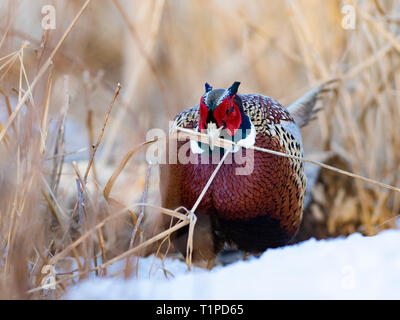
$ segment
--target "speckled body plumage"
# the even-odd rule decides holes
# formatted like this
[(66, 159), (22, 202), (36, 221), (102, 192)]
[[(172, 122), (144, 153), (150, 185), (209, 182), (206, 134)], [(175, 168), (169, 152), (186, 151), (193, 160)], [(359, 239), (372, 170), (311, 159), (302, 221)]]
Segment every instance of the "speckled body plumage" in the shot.
[[(193, 256), (206, 259), (219, 251), (226, 242), (248, 252), (261, 252), (268, 248), (284, 245), (297, 233), (301, 222), (306, 182), (301, 161), (262, 152), (254, 151), (253, 155), (248, 155), (245, 161), (253, 161), (253, 172), (248, 175), (235, 175), (236, 168), (245, 166), (237, 163), (223, 164), (196, 211), (199, 221), (205, 219), (210, 235), (202, 235), (209, 240), (205, 246), (198, 244), (198, 252)], [(287, 109), (273, 99), (260, 95), (240, 95), (244, 111), (248, 115), (256, 130), (256, 139), (255, 146), (299, 156), (303, 154), (300, 131), (294, 119)], [(177, 164), (163, 165), (161, 169), (161, 181), (168, 181), (162, 191), (163, 205), (174, 210), (179, 205), (190, 209), (197, 199), (215, 168), (217, 164), (202, 164), (198, 160), (199, 164)], [(199, 116), (199, 105), (178, 114), (175, 119), (175, 125), (186, 128), (194, 129), (198, 126)], [(187, 157), (202, 157), (187, 150)], [(200, 242), (203, 236), (199, 233), (194, 241)], [(246, 150), (242, 148), (239, 152), (246, 154)], [(212, 242), (212, 249), (208, 248)], [(181, 248), (184, 249), (183, 240)], [(182, 230), (177, 236), (182, 235)], [(178, 148), (184, 143), (178, 144)]]

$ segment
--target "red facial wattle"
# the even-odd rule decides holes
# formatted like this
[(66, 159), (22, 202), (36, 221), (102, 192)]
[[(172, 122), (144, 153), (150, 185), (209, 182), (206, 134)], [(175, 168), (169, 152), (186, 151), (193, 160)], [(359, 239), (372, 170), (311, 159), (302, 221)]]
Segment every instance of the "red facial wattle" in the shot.
[(208, 109), (204, 102), (203, 96), (202, 98), (201, 96), (200, 103), (200, 109), (199, 126), (199, 131), (201, 132), (206, 129), (207, 125), (206, 126), (206, 122), (208, 111)]
[(234, 136), (236, 132), (239, 128), (241, 124), (242, 119), (241, 118), (241, 114), (239, 108), (234, 101), (236, 95), (233, 95), (224, 99), (217, 107), (214, 112), (214, 118), (216, 119), (218, 127), (224, 126), (226, 129), (229, 135)]

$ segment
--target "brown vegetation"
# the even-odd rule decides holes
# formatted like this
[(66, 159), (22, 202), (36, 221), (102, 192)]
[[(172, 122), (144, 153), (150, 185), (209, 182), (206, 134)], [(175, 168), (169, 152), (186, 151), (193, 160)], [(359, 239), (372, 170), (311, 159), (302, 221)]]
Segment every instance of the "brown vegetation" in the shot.
[[(134, 274), (139, 257), (157, 240), (160, 244), (174, 230), (193, 221), (187, 210), (171, 211), (159, 208), (157, 168), (148, 169), (144, 156), (146, 133), (152, 127), (167, 128), (169, 120), (179, 111), (198, 102), (205, 80), (216, 87), (225, 87), (234, 80), (241, 80), (241, 92), (266, 94), (287, 105), (312, 87), (331, 79), (339, 79), (336, 93), (327, 95), (317, 119), (304, 130), (305, 157), (394, 186), (400, 186), (400, 55), (400, 4), (394, 0), (348, 1), (356, 10), (355, 30), (347, 30), (342, 27), (344, 1), (293, 0), (251, 1), (121, 1), (48, 1), (56, 7), (56, 29), (44, 31), (41, 27), (41, 8), (48, 2), (23, 0), (19, 2), (9, 0), (0, 5), (3, 18), (0, 28), (0, 298), (60, 298), (68, 286), (93, 274), (99, 276), (108, 275), (107, 268), (112, 262), (126, 257), (125, 277)], [(386, 228), (397, 227), (396, 219), (400, 211), (400, 196), (398, 192), (323, 168), (314, 172), (316, 179), (310, 186), (310, 202), (304, 214), (304, 222), (297, 241), (311, 237), (324, 238), (358, 232), (371, 236)], [(182, 223), (163, 233), (154, 229), (153, 218), (159, 211), (180, 218)], [(45, 275), (43, 266), (56, 265), (57, 290), (43, 290), (40, 286)]]

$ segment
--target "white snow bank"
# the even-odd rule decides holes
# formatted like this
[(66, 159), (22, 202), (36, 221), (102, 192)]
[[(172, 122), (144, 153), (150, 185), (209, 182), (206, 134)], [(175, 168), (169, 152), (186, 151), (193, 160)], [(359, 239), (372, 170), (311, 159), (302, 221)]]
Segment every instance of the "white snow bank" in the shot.
[[(137, 279), (125, 280), (121, 278), (97, 279), (88, 280), (71, 288), (65, 298), (70, 299), (400, 299), (400, 230), (390, 230), (373, 237), (364, 237), (357, 233), (346, 238), (316, 241), (312, 239), (299, 244), (277, 249), (270, 249), (259, 258), (253, 258), (248, 261), (241, 261), (225, 267), (214, 268), (211, 272), (198, 269), (190, 274), (183, 263), (172, 259), (166, 259), (164, 266), (176, 276), (168, 281), (158, 274), (149, 278), (141, 276)], [(154, 258), (142, 259), (143, 267), (150, 265)]]

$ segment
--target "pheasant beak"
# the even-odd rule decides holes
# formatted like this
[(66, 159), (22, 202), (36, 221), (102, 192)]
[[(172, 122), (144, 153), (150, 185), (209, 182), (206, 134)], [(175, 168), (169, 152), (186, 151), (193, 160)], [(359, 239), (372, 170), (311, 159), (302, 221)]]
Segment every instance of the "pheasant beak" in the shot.
[(215, 123), (209, 123), (207, 127), (207, 134), (208, 136), (210, 149), (213, 150), (215, 145), (216, 140), (218, 139), (221, 133), (221, 131), (223, 128), (222, 126), (219, 128), (218, 129)]

